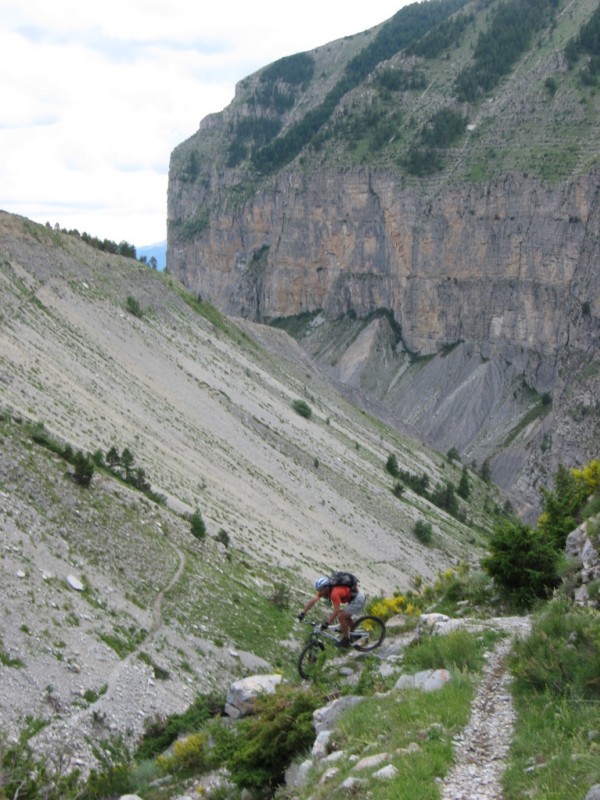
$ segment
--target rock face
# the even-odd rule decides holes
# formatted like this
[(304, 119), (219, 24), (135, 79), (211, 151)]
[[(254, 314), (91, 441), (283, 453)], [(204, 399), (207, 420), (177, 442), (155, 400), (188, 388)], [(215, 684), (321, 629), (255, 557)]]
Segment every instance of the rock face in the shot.
[[(234, 214), (222, 209), (213, 218), (206, 234), (170, 255), (171, 268), (189, 286), (228, 313), (264, 321), (320, 312), (304, 343), (342, 385), (369, 393), (404, 424), (442, 451), (457, 446), (466, 461), (492, 459), (492, 475), (523, 512), (537, 507), (539, 481), (550, 480), (558, 463), (577, 464), (594, 456), (575, 418), (581, 411), (599, 425), (595, 400), (600, 309), (599, 236), (598, 175), (589, 176), (571, 184), (550, 187), (517, 176), (487, 185), (458, 187), (431, 198), (407, 192), (389, 175), (358, 171), (343, 174), (287, 174), (247, 203), (242, 213)], [(323, 355), (333, 338), (326, 325), (318, 336), (318, 322), (336, 320), (350, 313), (366, 321), (381, 308), (392, 312), (394, 330), (383, 317), (336, 350), (334, 359)], [(520, 443), (513, 435), (535, 403), (523, 387), (554, 399), (554, 415), (539, 414), (536, 425), (522, 426)], [(533, 443), (535, 464), (545, 451), (545, 470), (531, 469)], [(435, 356), (432, 362), (415, 362), (415, 356)], [(585, 383), (573, 394), (580, 377)]]
[(421, 355), (436, 353), (444, 346), (466, 340), (478, 343), (485, 357), (501, 355), (526, 367), (530, 352), (538, 353), (537, 379), (540, 386), (551, 386), (557, 352), (568, 341), (569, 321), (565, 316), (572, 297), (595, 318), (600, 310), (597, 274), (590, 270), (598, 212), (596, 205), (597, 175), (558, 188), (516, 176), (488, 184), (458, 186), (435, 194), (402, 189), (402, 180), (392, 174), (358, 170), (341, 173), (329, 170), (307, 174), (288, 172), (257, 193), (238, 214), (222, 209), (213, 215), (206, 234), (169, 253), (170, 268), (225, 312), (263, 321), (321, 310), (334, 319), (352, 310), (361, 319), (382, 308), (389, 309), (401, 330), (405, 348)]

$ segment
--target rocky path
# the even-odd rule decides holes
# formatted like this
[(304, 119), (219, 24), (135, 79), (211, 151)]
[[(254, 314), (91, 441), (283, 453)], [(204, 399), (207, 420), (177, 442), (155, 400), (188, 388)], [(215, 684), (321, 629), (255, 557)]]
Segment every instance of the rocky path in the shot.
[(490, 657), (484, 671), (482, 680), (471, 708), (471, 714), (468, 724), (454, 742), (456, 763), (443, 784), (442, 800), (502, 800), (501, 781), (513, 734), (515, 716), (510, 689), (511, 679), (506, 666), (506, 660), (511, 648), (513, 636), (526, 636), (530, 629), (530, 621), (527, 617), (494, 619), (494, 626), (512, 634), (501, 641)]

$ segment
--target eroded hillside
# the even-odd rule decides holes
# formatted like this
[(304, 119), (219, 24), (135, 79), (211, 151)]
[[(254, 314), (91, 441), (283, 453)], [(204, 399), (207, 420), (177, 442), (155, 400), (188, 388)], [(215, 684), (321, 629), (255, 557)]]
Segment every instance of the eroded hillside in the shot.
[[(427, 478), (431, 489), (459, 483), (463, 466), (389, 429), (338, 394), (302, 349), (285, 332), (228, 319), (186, 292), (176, 280), (130, 260), (98, 252), (74, 237), (0, 213), (0, 391), (2, 448), (0, 455), (0, 522), (2, 530), (1, 671), (5, 693), (0, 727), (15, 733), (28, 714), (53, 723), (37, 735), (38, 744), (105, 732), (104, 725), (136, 734), (149, 715), (182, 709), (195, 691), (221, 687), (231, 678), (252, 670), (287, 669), (298, 648), (292, 610), (309, 596), (313, 575), (344, 565), (358, 573), (369, 595), (408, 587), (417, 575), (429, 581), (438, 571), (463, 560), (476, 565), (503, 500), (495, 490), (469, 471), (469, 500), (460, 499), (452, 515), (406, 484), (400, 494), (385, 462), (394, 453), (401, 471)], [(110, 449), (129, 450), (161, 503), (153, 500), (104, 469), (97, 469), (88, 489), (73, 481), (73, 467), (59, 454), (63, 447), (106, 456)], [(192, 537), (189, 515), (199, 508), (208, 531), (204, 542)], [(279, 609), (270, 602), (277, 583), (290, 588), (290, 609)], [(431, 525), (431, 542), (420, 542), (413, 531), (418, 520)], [(313, 411), (308, 419), (293, 408), (300, 399)], [(59, 444), (58, 452), (42, 445), (46, 438)]]

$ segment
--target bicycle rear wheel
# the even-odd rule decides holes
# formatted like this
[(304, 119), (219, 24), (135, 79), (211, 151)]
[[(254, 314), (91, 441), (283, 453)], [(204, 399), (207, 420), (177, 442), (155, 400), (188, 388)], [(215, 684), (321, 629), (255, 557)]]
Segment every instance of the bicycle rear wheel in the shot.
[(371, 651), (380, 646), (384, 639), (386, 634), (385, 623), (378, 617), (370, 615), (359, 617), (352, 625), (350, 631), (351, 645), (360, 651), (365, 652)]
[(300, 654), (298, 662), (298, 671), (302, 678), (310, 680), (315, 678), (322, 667), (325, 657), (325, 647), (323, 643), (318, 641), (311, 641), (305, 647)]

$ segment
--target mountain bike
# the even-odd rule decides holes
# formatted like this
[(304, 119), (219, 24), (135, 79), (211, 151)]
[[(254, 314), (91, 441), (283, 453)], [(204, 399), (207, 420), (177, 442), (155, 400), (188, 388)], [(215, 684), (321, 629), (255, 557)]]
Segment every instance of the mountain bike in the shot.
[[(298, 671), (302, 678), (311, 679), (315, 677), (322, 667), (326, 657), (326, 643), (337, 646), (341, 638), (340, 624), (331, 625), (322, 630), (320, 622), (312, 622), (306, 619), (302, 621), (312, 627), (308, 640), (298, 659)], [(350, 644), (349, 649), (355, 649), (361, 652), (369, 652), (380, 646), (386, 635), (385, 623), (378, 617), (371, 615), (365, 615), (356, 619), (351, 626), (349, 632)]]

